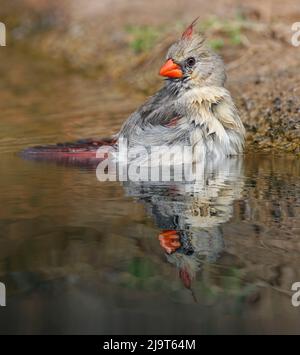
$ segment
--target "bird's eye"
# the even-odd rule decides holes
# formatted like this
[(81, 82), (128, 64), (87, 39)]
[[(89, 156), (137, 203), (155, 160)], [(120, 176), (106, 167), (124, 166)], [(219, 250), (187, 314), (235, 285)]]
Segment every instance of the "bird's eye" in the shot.
[(195, 65), (196, 61), (194, 57), (189, 57), (186, 61), (187, 66), (192, 67)]

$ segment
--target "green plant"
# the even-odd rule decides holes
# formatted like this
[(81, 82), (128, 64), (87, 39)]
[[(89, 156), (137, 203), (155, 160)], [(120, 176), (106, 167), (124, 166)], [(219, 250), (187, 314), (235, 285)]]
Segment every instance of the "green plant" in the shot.
[(213, 39), (209, 41), (209, 43), (210, 47), (214, 50), (219, 50), (223, 48), (224, 46), (224, 40), (220, 38), (215, 38), (217, 39)]
[(150, 26), (128, 26), (126, 29), (127, 33), (129, 33), (130, 37), (131, 37), (129, 43), (130, 48), (136, 53), (140, 53), (148, 51), (153, 48), (154, 44), (155, 44), (160, 33), (158, 29)]

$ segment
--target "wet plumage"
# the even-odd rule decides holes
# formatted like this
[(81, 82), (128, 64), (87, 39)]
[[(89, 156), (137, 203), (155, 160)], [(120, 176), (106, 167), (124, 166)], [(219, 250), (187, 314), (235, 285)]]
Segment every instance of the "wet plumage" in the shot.
[[(151, 147), (158, 145), (167, 145), (171, 146), (183, 144), (198, 148), (194, 151), (193, 161), (197, 161), (208, 155), (220, 156), (225, 155), (236, 155), (242, 153), (244, 141), (244, 128), (230, 94), (224, 86), (226, 77), (223, 60), (206, 45), (204, 37), (199, 34), (194, 34), (190, 25), (181, 39), (170, 47), (166, 57), (167, 61), (160, 73), (167, 77), (165, 84), (162, 88), (135, 112), (130, 116), (121, 129), (117, 137), (127, 139), (130, 147), (141, 146)], [(177, 119), (174, 125), (167, 124), (175, 118)]]

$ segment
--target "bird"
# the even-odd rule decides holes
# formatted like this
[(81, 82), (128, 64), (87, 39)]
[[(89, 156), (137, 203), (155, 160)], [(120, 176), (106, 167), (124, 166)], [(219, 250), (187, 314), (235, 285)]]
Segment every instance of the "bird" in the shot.
[(120, 141), (125, 141), (129, 148), (135, 151), (135, 158), (139, 147), (149, 150), (154, 147), (180, 147), (187, 146), (191, 147), (191, 158), (193, 163), (209, 157), (222, 157), (242, 154), (244, 145), (245, 129), (239, 115), (230, 93), (225, 87), (226, 76), (224, 63), (221, 57), (210, 48), (204, 35), (195, 31), (196, 18), (184, 31), (179, 39), (168, 49), (165, 62), (160, 69), (159, 74), (165, 79), (162, 87), (133, 113), (126, 120), (118, 133), (111, 138), (102, 140), (96, 140), (90, 139), (69, 143), (28, 148), (24, 152), (24, 156), (42, 159), (61, 159), (66, 162), (75, 162), (76, 158), (86, 160), (90, 158), (94, 160), (98, 147), (105, 145), (110, 145), (117, 149)]

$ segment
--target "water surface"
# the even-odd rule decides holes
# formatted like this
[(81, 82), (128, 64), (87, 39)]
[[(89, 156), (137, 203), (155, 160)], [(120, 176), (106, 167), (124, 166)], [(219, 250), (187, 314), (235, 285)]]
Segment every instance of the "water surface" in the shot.
[[(300, 280), (300, 162), (292, 156), (248, 155), (240, 159), (227, 159), (217, 166), (210, 164), (204, 167), (203, 175), (196, 183), (140, 183), (98, 182), (94, 168), (22, 160), (16, 153), (27, 146), (94, 136), (107, 136), (117, 131), (122, 122), (141, 100), (122, 89), (113, 87), (94, 78), (85, 79), (75, 74), (66, 73), (43, 60), (33, 59), (19, 53), (1, 51), (0, 132), (1, 203), (0, 208), (0, 280), (7, 285), (7, 307), (0, 309), (0, 333), (160, 333), (171, 334), (300, 332), (300, 309), (291, 306), (291, 284)], [(173, 241), (164, 238), (168, 232), (174, 237)]]

